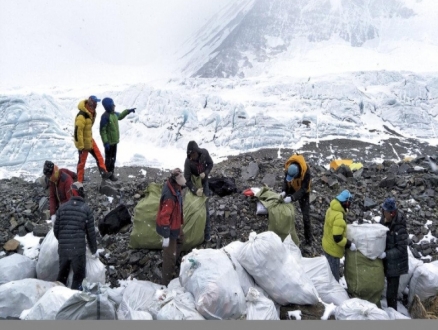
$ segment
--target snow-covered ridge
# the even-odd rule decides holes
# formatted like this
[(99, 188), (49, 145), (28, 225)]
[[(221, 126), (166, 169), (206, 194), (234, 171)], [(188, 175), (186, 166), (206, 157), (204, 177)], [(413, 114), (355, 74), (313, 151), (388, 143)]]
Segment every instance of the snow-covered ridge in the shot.
[[(364, 0), (352, 1), (330, 0), (304, 0), (294, 1), (272, 0), (237, 0), (225, 7), (182, 46), (181, 57), (188, 62), (183, 72), (201, 77), (248, 77), (275, 70), (286, 70), (291, 74), (297, 75), (306, 70), (311, 63), (324, 64), (320, 73), (326, 73), (330, 70), (349, 70), (349, 62), (354, 61), (352, 70), (379, 70), (383, 68), (394, 70), (402, 69), (413, 71), (437, 71), (434, 62), (427, 54), (438, 50), (438, 24), (435, 18), (438, 13), (438, 8), (432, 1), (394, 0)], [(315, 50), (319, 55), (318, 59), (313, 58)], [(302, 62), (306, 63), (304, 71), (300, 66)], [(419, 57), (424, 59), (417, 64)], [(327, 56), (320, 55), (327, 52)]]
[[(102, 92), (98, 97), (113, 97), (118, 111), (136, 106), (137, 111), (120, 122), (121, 135), (117, 165), (134, 165), (170, 168), (183, 165), (187, 141), (196, 140), (203, 147), (208, 148), (217, 161), (224, 156), (266, 147), (299, 148), (304, 142), (343, 137), (371, 142), (389, 137), (388, 128), (406, 138), (424, 139), (432, 143), (437, 140), (438, 128), (438, 76), (383, 71), (379, 72), (364, 72), (303, 79), (283, 77), (240, 79), (206, 79), (194, 78), (170, 82), (159, 89), (141, 84), (131, 86), (125, 89)], [(73, 122), (81, 96), (74, 97), (69, 90), (66, 97), (60, 90), (52, 95), (44, 94), (14, 95), (0, 96), (0, 163), (2, 176), (9, 176), (17, 172), (25, 176), (40, 174), (44, 159), (51, 159), (63, 166), (76, 167), (77, 153), (73, 143)], [(97, 109), (98, 115), (93, 130), (93, 136), (103, 151), (98, 129), (103, 108), (100, 104)], [(91, 156), (88, 164), (95, 166)]]

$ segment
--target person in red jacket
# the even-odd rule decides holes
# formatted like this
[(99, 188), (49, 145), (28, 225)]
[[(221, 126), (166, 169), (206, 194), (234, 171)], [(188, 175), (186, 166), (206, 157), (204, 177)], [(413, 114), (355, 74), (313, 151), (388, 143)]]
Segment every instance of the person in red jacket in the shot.
[(171, 171), (171, 175), (163, 186), (158, 213), (156, 219), (156, 230), (159, 235), (163, 237), (163, 254), (162, 277), (162, 285), (168, 285), (172, 278), (175, 268), (176, 260), (180, 253), (183, 241), (183, 234), (181, 230), (181, 227), (184, 222), (183, 219), (183, 203), (181, 190), (185, 186), (186, 181), (182, 172), (178, 167)]
[(50, 213), (52, 224), (54, 224), (56, 219), (56, 212), (60, 205), (68, 201), (71, 197), (71, 186), (77, 178), (77, 174), (67, 169), (60, 169), (52, 162), (47, 160), (44, 164), (43, 173), (48, 181), (49, 191), (49, 195)]

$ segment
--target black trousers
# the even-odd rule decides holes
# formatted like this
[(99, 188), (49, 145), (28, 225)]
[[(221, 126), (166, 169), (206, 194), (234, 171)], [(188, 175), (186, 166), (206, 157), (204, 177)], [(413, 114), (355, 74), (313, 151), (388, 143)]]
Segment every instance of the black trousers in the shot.
[(305, 193), (301, 199), (300, 198), (299, 203), (303, 218), (304, 236), (306, 241), (311, 243), (313, 240), (313, 236), (310, 215), (310, 195), (309, 193)]
[(340, 258), (337, 258), (330, 255), (323, 251), (324, 254), (326, 258), (327, 259), (332, 273), (337, 282), (339, 282), (340, 278)]
[(179, 276), (175, 272), (175, 268), (177, 259), (178, 259), (181, 252), (184, 239), (184, 236), (181, 229), (181, 233), (178, 239), (174, 238), (170, 238), (169, 243), (169, 247), (163, 248), (162, 279), (161, 284), (167, 286), (172, 279)]
[(106, 150), (105, 148), (105, 165), (108, 172), (112, 172), (114, 173), (115, 164), (116, 160), (117, 148), (117, 144), (113, 144), (115, 145), (110, 145), (109, 150)]
[(83, 255), (71, 256), (59, 256), (59, 271), (58, 275), (57, 280), (65, 285), (67, 284), (67, 281), (70, 270), (70, 267), (73, 271), (73, 279), (71, 289), (76, 290), (82, 290), (82, 282), (86, 275), (86, 258), (85, 253)]
[(393, 309), (397, 310), (397, 301), (399, 282), (400, 276), (395, 276), (397, 277), (386, 277), (387, 285), (387, 290), (386, 294), (387, 304), (388, 307), (392, 307)]

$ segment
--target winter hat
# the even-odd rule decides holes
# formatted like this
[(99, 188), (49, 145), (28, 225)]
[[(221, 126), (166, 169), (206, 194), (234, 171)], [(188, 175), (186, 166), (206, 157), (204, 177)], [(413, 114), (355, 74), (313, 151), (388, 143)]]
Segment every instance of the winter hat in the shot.
[(171, 178), (173, 178), (176, 182), (178, 185), (183, 186), (186, 184), (186, 180), (183, 175), (181, 169), (177, 168), (175, 168), (175, 169), (171, 171)]
[(53, 162), (46, 160), (44, 164), (43, 170), (43, 174), (46, 176), (51, 176), (53, 172), (55, 166)]
[(336, 197), (337, 200), (342, 203), (347, 201), (353, 199), (354, 196), (347, 190), (344, 190), (337, 196)]
[(382, 205), (382, 208), (386, 211), (391, 212), (395, 211), (397, 209), (396, 207), (396, 203), (394, 198), (393, 197), (389, 197), (388, 199), (387, 197)]
[(97, 103), (101, 101), (101, 99), (98, 99), (96, 96), (92, 95), (89, 97), (89, 101), (90, 100), (96, 103)]
[(198, 152), (199, 154), (199, 148), (196, 142), (195, 141), (191, 141), (188, 143), (187, 150), (187, 156), (189, 157), (192, 152)]
[(84, 191), (83, 184), (80, 182), (75, 182), (71, 185), (71, 189), (74, 196), (79, 196), (84, 197)]
[(102, 100), (102, 104), (106, 111), (108, 112), (112, 112), (114, 104), (114, 103), (113, 99), (109, 98), (105, 98)]
[(288, 169), (286, 179), (287, 183), (288, 182), (292, 181), (298, 174), (298, 166), (295, 164), (291, 164)]

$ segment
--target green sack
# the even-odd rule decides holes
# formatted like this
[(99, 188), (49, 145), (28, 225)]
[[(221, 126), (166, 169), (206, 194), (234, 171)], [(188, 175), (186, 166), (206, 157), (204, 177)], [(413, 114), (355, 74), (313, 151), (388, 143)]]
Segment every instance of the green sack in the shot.
[(150, 183), (145, 191), (146, 196), (138, 202), (134, 209), (134, 215), (133, 228), (130, 237), (129, 248), (134, 249), (146, 248), (147, 249), (162, 249), (162, 237), (156, 233), (156, 217), (158, 212), (163, 184), (154, 183)]
[(385, 279), (383, 263), (381, 259), (372, 260), (363, 255), (360, 251), (352, 251), (346, 248), (344, 267), (344, 276), (348, 287), (347, 291), (350, 296), (368, 301), (375, 304), (380, 308), (381, 308), (380, 300), (382, 292), (384, 291)]
[(295, 223), (295, 209), (292, 203), (284, 203), (282, 198), (276, 193), (265, 186), (255, 195), (268, 211), (268, 231), (272, 231), (278, 235), (283, 241), (290, 234), (293, 241), (299, 247), (299, 239), (296, 232)]
[[(183, 208), (184, 223), (182, 227), (184, 235), (184, 240), (182, 248), (182, 251), (189, 251), (193, 248), (201, 244), (204, 240), (204, 231), (206, 223), (206, 209), (205, 205), (207, 198), (205, 195), (198, 197), (187, 190), (184, 197)], [(192, 175), (191, 180), (194, 185), (197, 189), (202, 187), (202, 180), (199, 176), (197, 177)]]

